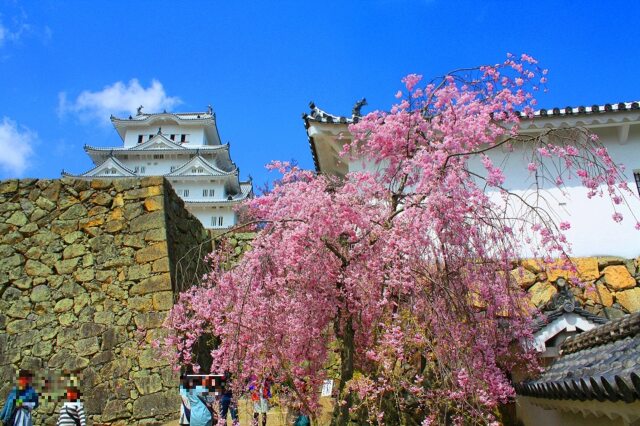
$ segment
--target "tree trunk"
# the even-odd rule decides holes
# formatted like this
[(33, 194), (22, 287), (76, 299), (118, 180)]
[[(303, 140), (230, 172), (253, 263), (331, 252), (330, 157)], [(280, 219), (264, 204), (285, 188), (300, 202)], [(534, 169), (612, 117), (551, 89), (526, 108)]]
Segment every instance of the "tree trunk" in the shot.
[[(353, 378), (354, 370), (354, 334), (352, 317), (350, 313), (346, 320), (342, 334), (341, 357), (341, 370), (338, 396), (334, 410), (332, 422), (332, 426), (348, 426), (350, 419), (350, 415), (349, 411), (353, 403), (351, 391), (345, 394), (345, 385)], [(339, 403), (343, 400), (347, 402), (344, 404)]]

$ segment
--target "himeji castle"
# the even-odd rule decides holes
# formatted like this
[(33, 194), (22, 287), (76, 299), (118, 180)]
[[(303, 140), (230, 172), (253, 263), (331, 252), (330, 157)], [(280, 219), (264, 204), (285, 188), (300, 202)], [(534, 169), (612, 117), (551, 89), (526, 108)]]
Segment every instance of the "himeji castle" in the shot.
[(237, 220), (234, 207), (253, 194), (252, 181), (239, 181), (239, 169), (230, 157), (229, 144), (221, 144), (215, 116), (210, 106), (207, 112), (179, 113), (144, 113), (141, 106), (136, 115), (125, 118), (111, 117), (111, 121), (123, 142), (121, 147), (99, 147), (84, 145), (85, 150), (95, 165), (93, 169), (79, 175), (73, 175), (63, 171), (63, 175), (78, 178), (115, 178), (149, 176), (163, 176), (170, 182), (177, 193), (184, 201), (187, 209), (202, 222), (205, 228), (222, 229), (235, 225)]

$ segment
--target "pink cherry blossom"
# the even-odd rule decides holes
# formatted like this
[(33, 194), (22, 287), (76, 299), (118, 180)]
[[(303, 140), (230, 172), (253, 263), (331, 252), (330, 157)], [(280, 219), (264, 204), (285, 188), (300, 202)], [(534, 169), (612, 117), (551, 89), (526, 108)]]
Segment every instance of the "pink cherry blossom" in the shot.
[[(220, 239), (215, 252), (206, 257), (212, 268), (200, 284), (183, 292), (165, 322), (171, 333), (163, 345), (175, 366), (199, 363), (194, 349), (214, 340), (212, 371), (231, 371), (239, 391), (248, 378), (271, 378), (283, 386), (282, 402), (315, 416), (319, 408), (319, 390), (331, 364), (339, 363), (338, 397), (335, 421), (342, 426), (354, 415), (364, 424), (397, 424), (397, 415), (412, 415), (423, 424), (493, 424), (497, 405), (514, 400), (515, 393), (507, 373), (515, 367), (537, 371), (536, 357), (530, 344), (532, 312), (527, 297), (510, 273), (525, 243), (538, 258), (550, 262), (560, 257), (568, 267), (567, 221), (557, 224), (538, 206), (523, 207), (505, 185), (504, 165), (492, 160), (487, 153), (519, 142), (520, 111), (533, 111), (532, 85), (545, 73), (530, 56), (510, 56), (500, 64), (453, 72), (425, 87), (415, 88), (422, 77), (413, 73), (403, 79), (409, 94), (386, 111), (371, 112), (349, 128), (354, 140), (343, 147), (343, 161), (367, 159), (376, 169), (348, 173), (342, 178), (316, 174), (278, 161), (268, 167), (281, 175), (271, 190), (243, 205), (257, 232), (250, 249), (238, 260), (231, 242)], [(610, 156), (584, 131), (577, 128), (571, 144), (550, 143), (551, 137), (528, 139), (530, 160), (520, 166), (536, 174), (533, 178), (563, 186), (564, 179), (572, 176), (588, 189), (588, 196), (620, 196), (628, 190)], [(469, 165), (479, 158), (480, 171)], [(506, 214), (519, 205), (519, 215)], [(620, 213), (613, 214), (614, 221), (623, 220)]]

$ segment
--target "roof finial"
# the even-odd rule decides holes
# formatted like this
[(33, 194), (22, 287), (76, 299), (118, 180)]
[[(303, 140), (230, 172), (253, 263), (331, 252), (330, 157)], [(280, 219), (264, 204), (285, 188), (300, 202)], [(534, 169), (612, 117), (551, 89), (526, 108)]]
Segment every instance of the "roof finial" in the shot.
[(213, 109), (211, 104), (209, 104), (208, 107), (207, 111), (209, 115), (213, 115)]
[(144, 108), (143, 105), (140, 105), (137, 109), (137, 115), (142, 115), (142, 109)]
[(160, 126), (157, 133), (159, 136), (162, 132), (161, 133), (161, 128)]
[(355, 117), (361, 117), (361, 108), (367, 104), (366, 98), (362, 98), (362, 99), (356, 102), (352, 110), (352, 116)]

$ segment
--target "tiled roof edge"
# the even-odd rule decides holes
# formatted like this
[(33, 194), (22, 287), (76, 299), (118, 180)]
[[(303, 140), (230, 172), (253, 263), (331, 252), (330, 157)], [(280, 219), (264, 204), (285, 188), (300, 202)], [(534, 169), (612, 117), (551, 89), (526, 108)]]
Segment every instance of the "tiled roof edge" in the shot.
[(623, 339), (629, 336), (634, 336), (640, 333), (640, 312), (637, 312), (609, 322), (593, 329), (568, 338), (562, 343), (561, 352), (564, 355), (574, 353), (586, 349), (602, 345)]

